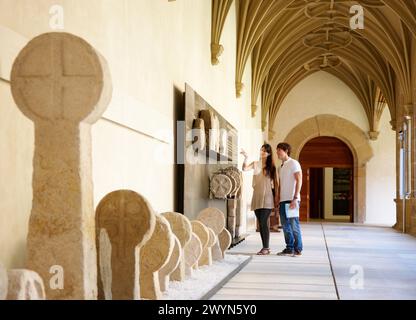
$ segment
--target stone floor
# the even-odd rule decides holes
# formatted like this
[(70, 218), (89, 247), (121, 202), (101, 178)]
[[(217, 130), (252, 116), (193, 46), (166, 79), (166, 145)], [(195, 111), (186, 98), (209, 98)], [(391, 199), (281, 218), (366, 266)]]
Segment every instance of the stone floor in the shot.
[[(270, 300), (291, 299), (348, 300), (369, 300), (380, 299), (384, 300), (399, 299), (412, 300), (416, 299), (416, 238), (408, 235), (404, 235), (390, 228), (367, 227), (349, 224), (323, 223), (302, 224), (304, 247), (304, 253), (302, 257), (279, 257), (274, 254), (284, 248), (284, 242), (283, 233), (273, 233), (271, 240), (272, 256), (255, 256), (251, 262), (238, 274), (227, 283), (212, 299), (217, 300), (255, 300), (259, 299)], [(260, 234), (252, 234), (240, 245), (230, 250), (230, 254), (253, 254), (261, 248)]]

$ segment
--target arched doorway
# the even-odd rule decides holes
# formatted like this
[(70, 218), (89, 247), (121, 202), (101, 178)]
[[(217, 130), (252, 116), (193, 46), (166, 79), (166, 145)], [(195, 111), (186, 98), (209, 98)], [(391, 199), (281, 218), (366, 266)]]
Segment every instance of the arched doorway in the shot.
[[(354, 160), (354, 223), (364, 223), (366, 219), (366, 170), (368, 161), (373, 157), (373, 151), (369, 141), (368, 135), (364, 131), (348, 120), (335, 115), (325, 114), (315, 116), (300, 123), (289, 132), (285, 139), (292, 147), (292, 158), (298, 160), (301, 151), (309, 140), (319, 137), (334, 137), (342, 141), (349, 147), (352, 152)], [(307, 216), (303, 216), (302, 219), (307, 219)]]
[(347, 222), (354, 222), (354, 158), (352, 152), (346, 143), (335, 137), (322, 136), (310, 140), (305, 144), (300, 153), (299, 158), (303, 171), (302, 205), (301, 206), (301, 217), (302, 221), (321, 220)]

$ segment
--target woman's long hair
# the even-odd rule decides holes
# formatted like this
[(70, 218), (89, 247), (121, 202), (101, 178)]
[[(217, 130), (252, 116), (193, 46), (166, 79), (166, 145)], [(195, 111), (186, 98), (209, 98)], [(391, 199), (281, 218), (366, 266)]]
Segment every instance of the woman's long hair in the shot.
[(270, 177), (270, 178), (274, 180), (276, 176), (276, 168), (273, 159), (273, 155), (272, 148), (270, 144), (265, 144), (262, 146), (262, 150), (264, 148), (265, 151), (269, 154), (266, 160), (266, 168), (265, 166), (266, 171), (266, 175)]

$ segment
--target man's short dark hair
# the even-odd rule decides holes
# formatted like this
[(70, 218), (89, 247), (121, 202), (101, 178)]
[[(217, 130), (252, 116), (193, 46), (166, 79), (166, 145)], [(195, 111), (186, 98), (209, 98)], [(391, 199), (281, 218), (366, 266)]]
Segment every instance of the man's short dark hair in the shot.
[(289, 157), (291, 154), (292, 148), (290, 144), (286, 143), (279, 143), (277, 147), (277, 149), (280, 149), (286, 152), (288, 155)]

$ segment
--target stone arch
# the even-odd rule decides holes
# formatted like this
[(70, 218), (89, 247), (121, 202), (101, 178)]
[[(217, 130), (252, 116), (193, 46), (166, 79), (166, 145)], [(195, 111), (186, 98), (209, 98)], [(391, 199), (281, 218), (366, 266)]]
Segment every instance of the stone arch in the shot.
[(296, 126), (286, 137), (285, 141), (292, 145), (292, 158), (299, 159), (300, 153), (308, 141), (318, 137), (335, 137), (347, 144), (353, 154), (354, 160), (354, 221), (360, 223), (364, 223), (366, 216), (366, 166), (368, 162), (374, 155), (373, 149), (370, 144), (369, 139), (365, 132), (353, 123), (343, 118), (333, 115), (319, 115), (306, 120)]

